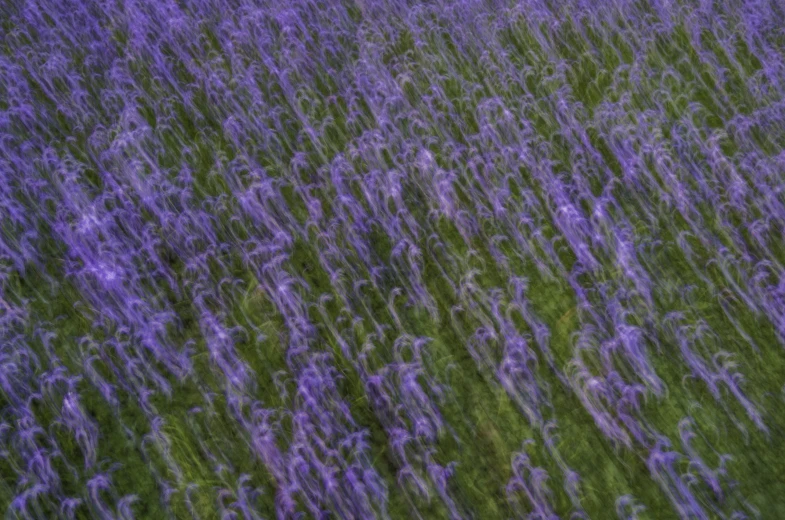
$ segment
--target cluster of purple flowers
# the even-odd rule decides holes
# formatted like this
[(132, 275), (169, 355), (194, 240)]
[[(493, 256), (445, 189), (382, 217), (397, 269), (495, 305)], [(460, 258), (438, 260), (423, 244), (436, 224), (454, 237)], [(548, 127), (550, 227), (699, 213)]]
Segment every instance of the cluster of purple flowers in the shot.
[[(655, 518), (767, 518), (734, 477), (736, 455), (719, 452), (677, 394), (692, 384), (746, 438), (782, 435), (776, 404), (751, 387), (741, 356), (777, 365), (785, 337), (785, 11), (774, 2), (605, 2), (525, 0), (398, 1), (241, 0), (153, 1), (30, 0), (5, 2), (0, 11), (0, 505), (11, 518), (307, 518), (482, 517), (463, 477), (473, 470), (446, 445), (468, 446), (459, 385), (486, 389), (519, 413), (526, 428), (500, 474), (505, 484), (481, 493), (499, 497), (493, 515), (534, 519), (589, 518), (593, 494), (581, 463), (555, 432), (580, 412), (604, 447), (641, 464), (673, 511), (653, 511)], [(634, 519), (651, 505), (627, 490), (601, 508)], [(651, 413), (657, 405), (680, 415), (666, 420)]]

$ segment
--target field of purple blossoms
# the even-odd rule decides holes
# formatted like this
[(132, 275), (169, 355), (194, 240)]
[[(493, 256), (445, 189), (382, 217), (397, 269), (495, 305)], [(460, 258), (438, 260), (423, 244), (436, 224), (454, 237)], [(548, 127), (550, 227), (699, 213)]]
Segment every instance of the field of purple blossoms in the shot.
[(6, 519), (589, 519), (785, 519), (785, 4), (780, 0), (458, 0), (1, 0), (0, 9), (0, 507)]

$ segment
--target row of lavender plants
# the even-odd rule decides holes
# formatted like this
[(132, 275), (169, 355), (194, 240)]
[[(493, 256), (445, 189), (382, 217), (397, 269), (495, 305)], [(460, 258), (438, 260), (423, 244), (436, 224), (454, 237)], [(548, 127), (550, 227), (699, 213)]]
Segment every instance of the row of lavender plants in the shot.
[(785, 6), (778, 1), (388, 0), (9, 0), (0, 4), (0, 501), (7, 518), (383, 519), (606, 518), (785, 518), (785, 504), (785, 171)]

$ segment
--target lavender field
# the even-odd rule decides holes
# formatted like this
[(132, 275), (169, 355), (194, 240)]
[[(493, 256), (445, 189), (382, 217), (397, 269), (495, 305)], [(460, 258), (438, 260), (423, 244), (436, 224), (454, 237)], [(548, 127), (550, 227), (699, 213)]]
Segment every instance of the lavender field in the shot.
[(193, 0), (0, 0), (0, 507), (6, 519), (478, 519), (785, 519), (785, 3), (781, 0)]

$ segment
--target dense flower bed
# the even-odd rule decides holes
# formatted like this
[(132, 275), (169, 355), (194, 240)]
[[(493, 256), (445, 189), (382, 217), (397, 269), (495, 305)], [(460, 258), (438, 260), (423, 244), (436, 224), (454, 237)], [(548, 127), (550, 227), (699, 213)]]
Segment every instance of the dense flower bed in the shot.
[(743, 1), (358, 0), (8, 0), (0, 6), (0, 506), (9, 518), (281, 518), (476, 518), (727, 518), (785, 518), (785, 58), (785, 15), (781, 2)]

